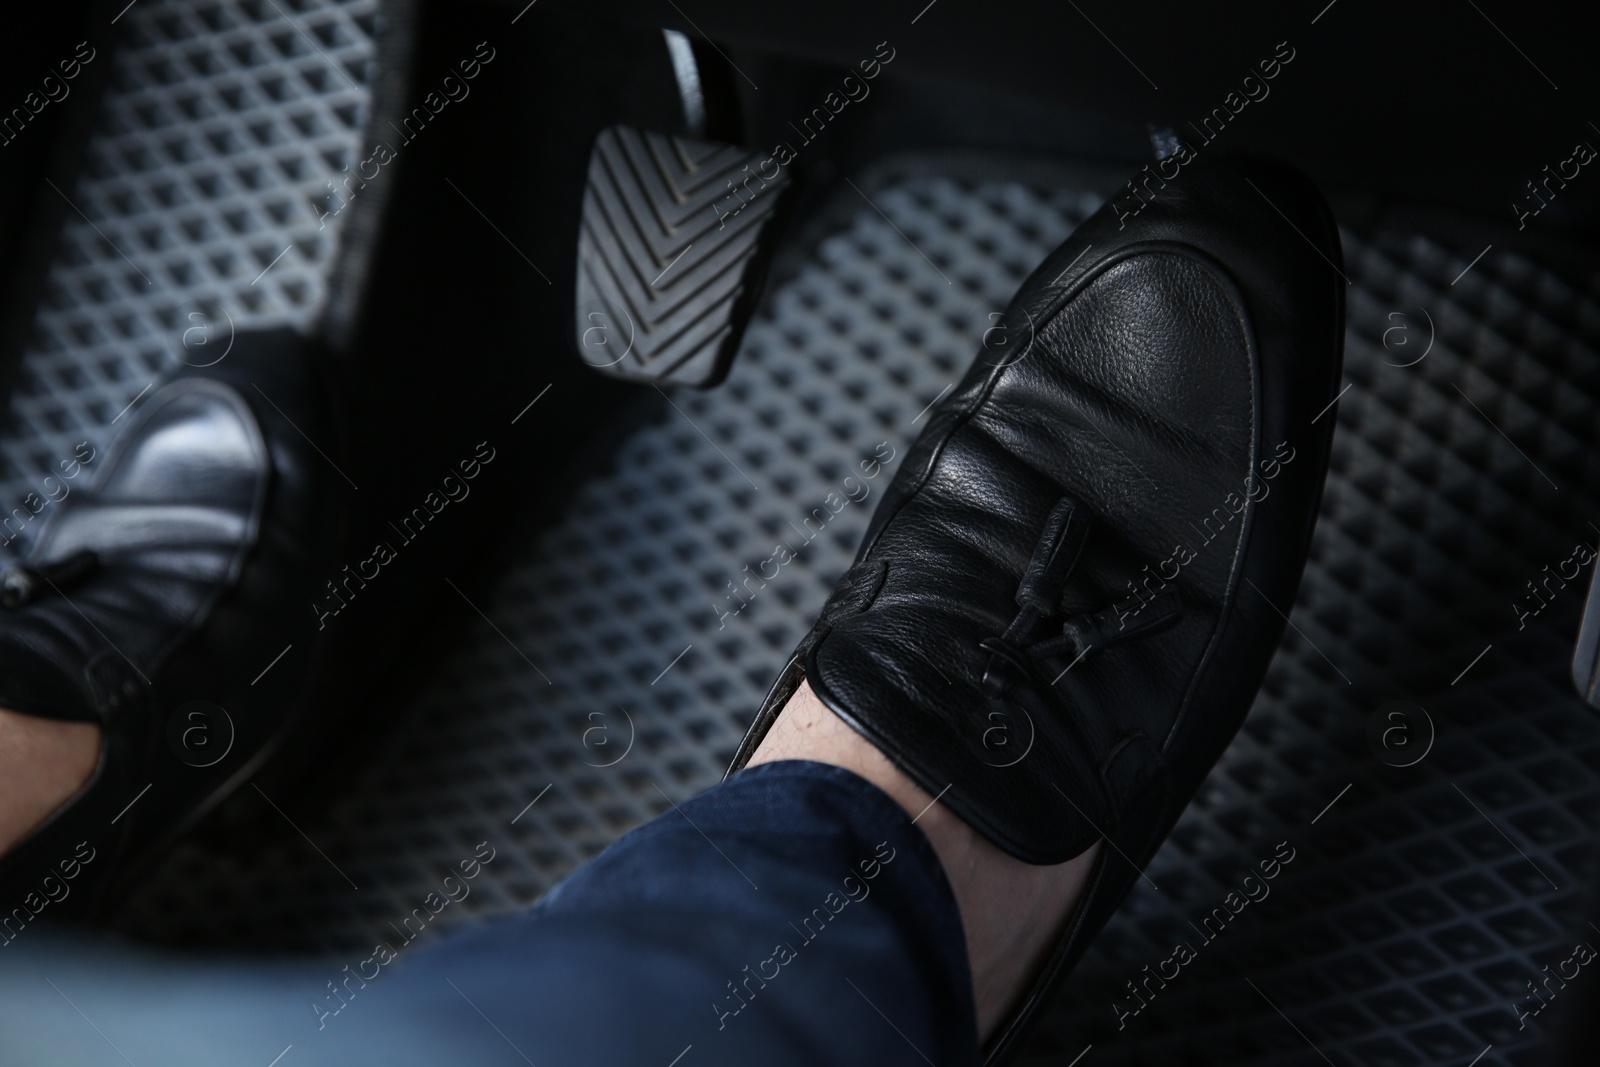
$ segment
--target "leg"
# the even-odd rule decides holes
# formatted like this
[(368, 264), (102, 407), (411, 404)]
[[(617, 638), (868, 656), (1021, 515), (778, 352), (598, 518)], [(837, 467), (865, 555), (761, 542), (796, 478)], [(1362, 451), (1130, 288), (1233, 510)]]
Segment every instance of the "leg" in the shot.
[(1010, 857), (940, 805), (869, 742), (830, 711), (802, 683), (752, 757), (750, 765), (785, 759), (809, 759), (845, 767), (883, 789), (914, 818), (937, 854), (956, 897), (963, 925), (981, 1039), (986, 1039), (1012, 1007), (1057, 940), (1101, 845), (1063, 864), (1034, 866)]
[[(835, 764), (787, 759), (749, 769), (635, 830), (550, 892), (530, 914), (484, 927), (414, 957), (396, 977), (412, 1013), (427, 1011), (425, 1031), (481, 1010), (531, 1062), (669, 1063), (685, 1049), (698, 1064), (977, 1063), (978, 1044), (957, 901), (936, 854), (904, 808), (865, 779)], [(355, 1001), (327, 1027), (362, 1021)], [(595, 1024), (604, 1010), (626, 1023), (610, 1029)]]
[(64, 1047), (88, 1057), (109, 1052), (77, 1013), (80, 1008), (135, 1063), (267, 1062), (289, 1043), (297, 1065), (383, 1062), (398, 1067), (446, 1062), (669, 1064), (691, 1047), (687, 1064), (977, 1063), (977, 1038), (958, 903), (919, 822), (878, 787), (838, 765), (788, 759), (756, 767), (678, 805), (629, 834), (555, 888), (529, 913), (486, 923), (453, 938), (413, 946), (378, 922), (381, 946), (307, 966), (199, 963), (77, 952), (47, 939), (51, 931), (23, 931), (0, 970), (0, 1032), (24, 1032), (33, 1045), (7, 1053), (19, 1067), (66, 1062)]

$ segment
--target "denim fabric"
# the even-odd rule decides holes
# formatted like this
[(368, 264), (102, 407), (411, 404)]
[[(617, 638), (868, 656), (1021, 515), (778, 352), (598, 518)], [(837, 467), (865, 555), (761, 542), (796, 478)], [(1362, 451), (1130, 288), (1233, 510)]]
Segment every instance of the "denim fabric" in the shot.
[(952, 892), (926, 838), (889, 796), (850, 772), (817, 762), (787, 761), (753, 767), (631, 832), (557, 886), (534, 908), (408, 949), (369, 983), (335, 964), (283, 964), (157, 956), (97, 944), (19, 939), (0, 959), (0, 1060), (20, 1065), (260, 1063), (282, 1056), (276, 1067), (368, 1063), (402, 1066), (445, 1063), (689, 1067), (713, 1065), (975, 1064), (979, 1055), (963, 934)]

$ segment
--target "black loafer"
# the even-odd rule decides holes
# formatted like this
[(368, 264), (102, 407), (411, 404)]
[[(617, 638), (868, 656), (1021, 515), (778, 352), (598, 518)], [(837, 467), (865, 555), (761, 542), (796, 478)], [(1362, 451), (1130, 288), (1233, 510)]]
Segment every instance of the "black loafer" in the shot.
[(297, 334), (285, 331), (239, 336), (223, 361), (203, 369), (184, 367), (134, 409), (104, 453), (63, 479), (25, 559), (0, 575), (0, 705), (32, 716), (97, 723), (102, 729), (101, 757), (88, 785), (0, 860), (0, 906), (7, 915), (56, 916), (102, 913), (161, 850), (258, 768), (284, 730), (309, 678), (310, 642), (303, 639), (317, 582), (332, 574), (343, 509), (332, 484), (340, 478), (321, 449), (336, 451), (334, 408), (320, 364)]
[(1008, 854), (1038, 865), (1065, 861), (1108, 839), (1069, 927), (1031, 994), (985, 1050), (990, 1064), (1010, 1053), (1051, 986), (1070, 967), (1117, 907), (1242, 723), (1280, 638), (1304, 567), (1326, 472), (1341, 364), (1344, 281), (1337, 229), (1317, 190), (1299, 173), (1267, 162), (1199, 160), (1164, 186), (1121, 195), (1091, 218), (1026, 281), (965, 378), (936, 409), (877, 508), (857, 558), (766, 700), (732, 765), (742, 767), (800, 681), (932, 794)]

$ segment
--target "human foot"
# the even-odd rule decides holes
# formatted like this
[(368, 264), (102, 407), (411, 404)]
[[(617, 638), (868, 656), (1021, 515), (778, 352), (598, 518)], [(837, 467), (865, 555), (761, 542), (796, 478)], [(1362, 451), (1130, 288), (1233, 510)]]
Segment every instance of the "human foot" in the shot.
[[(81, 484), (51, 510), (24, 557), (0, 577), (0, 706), (14, 713), (0, 721), (0, 899), (18, 900), (33, 890), (39, 877), (78, 852), (106, 856), (76, 875), (72, 893), (50, 913), (103, 911), (167, 844), (258, 766), (282, 732), (307, 683), (316, 586), (335, 570), (343, 490), (324, 450), (337, 452), (334, 414), (322, 368), (305, 340), (289, 330), (241, 335), (215, 367), (182, 367), (131, 411)], [(31, 763), (19, 780), (6, 769), (14, 760)]]
[(750, 765), (786, 759), (812, 760), (844, 767), (880, 787), (906, 810), (931, 843), (952, 886), (962, 918), (973, 985), (980, 1039), (986, 1041), (1000, 1021), (1009, 1014), (1053, 947), (1080, 894), (1101, 845), (1097, 843), (1082, 855), (1057, 865), (1037, 866), (1015, 859), (994, 846), (904, 774), (868, 740), (831, 712), (803, 682), (786, 704), (749, 761)]
[(1012, 858), (1049, 869), (1105, 844), (1074, 914), (1016, 1010), (985, 1043), (990, 1065), (1015, 1051), (1029, 1021), (1126, 895), (1243, 721), (1281, 635), (1304, 566), (1327, 464), (1340, 371), (1343, 295), (1337, 227), (1305, 177), (1279, 165), (1210, 157), (1190, 163), (1171, 188), (1107, 204), (1032, 274), (1007, 311), (961, 383), (936, 404), (875, 512), (860, 552), (761, 708), (732, 765), (735, 771), (761, 746), (801, 683), (941, 807)]

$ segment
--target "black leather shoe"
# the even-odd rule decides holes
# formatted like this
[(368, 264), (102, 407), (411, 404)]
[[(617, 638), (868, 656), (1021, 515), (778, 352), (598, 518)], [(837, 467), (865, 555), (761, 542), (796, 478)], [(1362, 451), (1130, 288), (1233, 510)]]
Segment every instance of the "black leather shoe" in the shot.
[(215, 367), (182, 369), (133, 410), (109, 446), (70, 481), (65, 472), (27, 557), (0, 575), (0, 706), (31, 715), (99, 724), (103, 738), (98, 766), (81, 793), (0, 859), (0, 914), (38, 916), (103, 912), (150, 860), (259, 766), (283, 731), (310, 675), (311, 649), (303, 638), (317, 580), (329, 576), (340, 530), (334, 408), (320, 365), (297, 334), (282, 331), (241, 336)]
[(1316, 189), (1300, 174), (1265, 161), (1193, 161), (1165, 186), (1119, 197), (1082, 225), (1024, 284), (963, 381), (936, 409), (877, 508), (857, 558), (765, 702), (732, 767), (741, 768), (804, 677), (820, 699), (958, 815), (1009, 854), (1036, 865), (1063, 862), (1109, 840), (1058, 949), (1017, 1015), (987, 1046), (990, 1064), (1011, 1051), (1051, 984), (1071, 966), (1121, 901), (1243, 721), (1278, 643), (1302, 573), (1326, 472), (1341, 364), (1344, 285), (1337, 228)]

